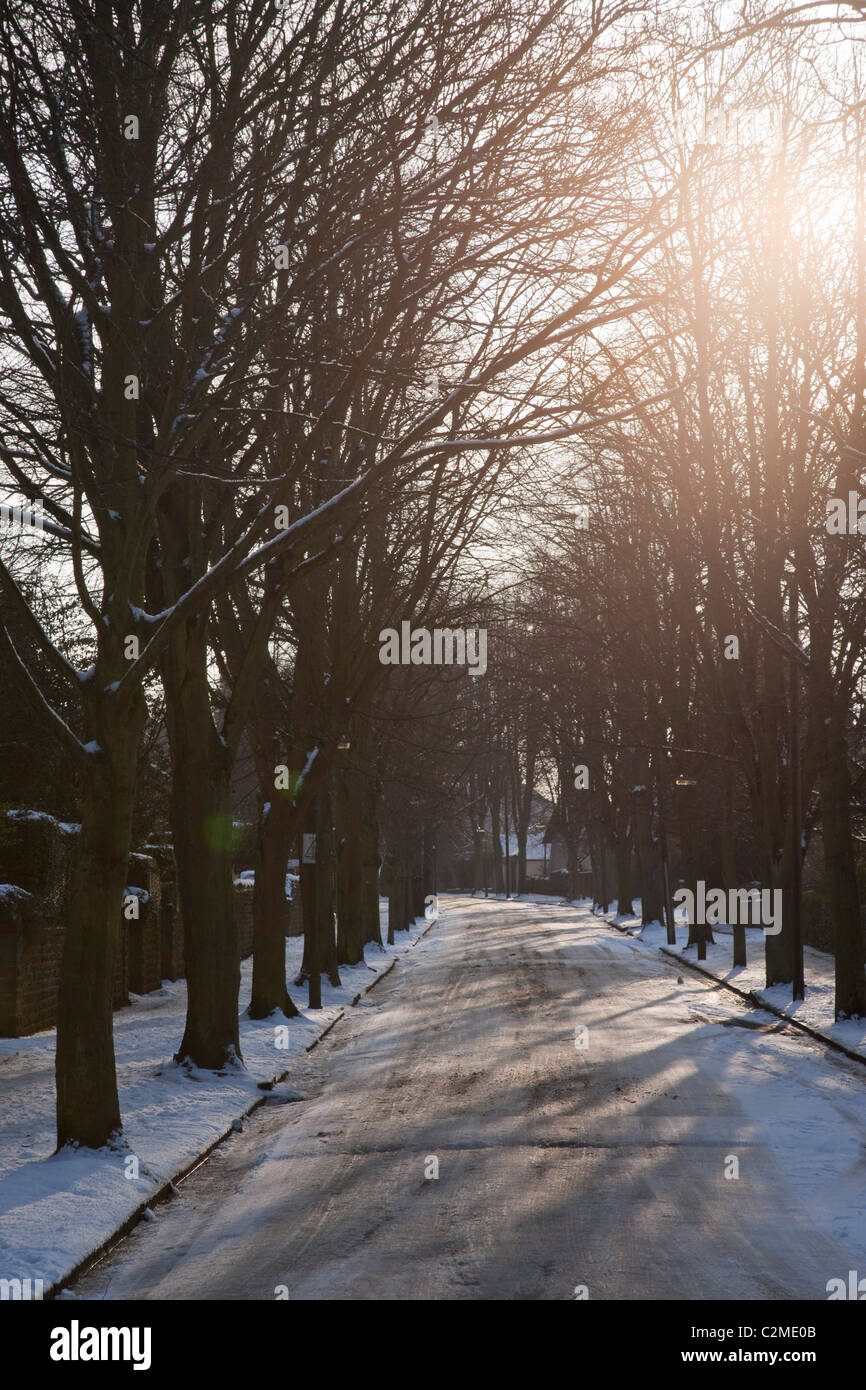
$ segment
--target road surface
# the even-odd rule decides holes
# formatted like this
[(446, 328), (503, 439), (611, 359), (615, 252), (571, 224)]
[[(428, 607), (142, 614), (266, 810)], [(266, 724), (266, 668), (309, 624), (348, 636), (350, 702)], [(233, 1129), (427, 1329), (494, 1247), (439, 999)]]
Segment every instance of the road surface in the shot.
[(444, 916), (386, 979), (295, 1065), (288, 1081), (305, 1099), (264, 1107), (115, 1251), (71, 1290), (80, 1299), (344, 1299), (826, 1299), (827, 1280), (866, 1268), (866, 1071), (690, 973), (605, 925), (583, 911), (543, 904), (444, 898)]

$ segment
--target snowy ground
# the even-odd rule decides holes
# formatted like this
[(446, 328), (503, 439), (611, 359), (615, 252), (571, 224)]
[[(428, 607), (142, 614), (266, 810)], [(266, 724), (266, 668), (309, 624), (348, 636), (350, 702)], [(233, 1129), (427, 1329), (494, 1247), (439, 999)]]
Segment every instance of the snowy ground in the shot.
[(726, 924), (712, 927), (715, 943), (707, 947), (706, 960), (698, 962), (696, 947), (685, 949), (688, 932), (687, 926), (678, 924), (679, 913), (675, 911), (677, 944), (668, 948), (665, 928), (657, 922), (641, 929), (639, 906), (637, 916), (618, 916), (614, 913), (605, 914), (603, 918), (626, 928), (633, 937), (651, 948), (666, 948), (721, 980), (729, 982), (744, 992), (753, 992), (780, 1012), (866, 1058), (866, 1020), (834, 1021), (834, 957), (809, 947), (804, 948), (805, 999), (793, 1002), (789, 984), (766, 988), (764, 935), (760, 928), (746, 927), (748, 966), (733, 968), (732, 928)]
[(262, 1108), (185, 1183), (180, 1193), (69, 1292), (78, 1299), (210, 1300), (630, 1299), (827, 1300), (830, 1281), (866, 1274), (866, 1072), (863, 1067), (599, 920), (587, 906), (445, 897), (440, 923), (412, 953), (412, 970), (394, 972), (312, 1052), (295, 1059), (288, 1079), (302, 1097), (296, 1104)]
[[(160, 990), (134, 998), (131, 1006), (116, 1013), (114, 1027), (121, 1112), (128, 1149), (125, 1153), (81, 1151), (54, 1155), (54, 1031), (47, 1031), (26, 1038), (0, 1039), (0, 1277), (42, 1280), (45, 1292), (100, 1246), (168, 1180), (177, 1176), (233, 1126), (263, 1094), (258, 1084), (285, 1073), (291, 1058), (307, 1049), (374, 980), (425, 931), (429, 923), (419, 918), (409, 932), (399, 934), (394, 947), (367, 948), (365, 965), (341, 969), (341, 988), (335, 989), (322, 977), (323, 1010), (305, 1009), (306, 987), (289, 989), (301, 1017), (253, 1021), (242, 1015), (250, 998), (252, 957), (241, 964), (241, 1047), (247, 1070), (190, 1075), (170, 1061), (182, 1038), (186, 1005), (186, 982), (165, 983)], [(303, 937), (286, 940), (287, 978), (292, 981), (300, 969)], [(276, 1026), (282, 1023), (288, 1031), (287, 1047), (277, 1046)], [(134, 1177), (130, 1155), (138, 1158), (139, 1175)], [(384, 940), (388, 907), (382, 904)]]

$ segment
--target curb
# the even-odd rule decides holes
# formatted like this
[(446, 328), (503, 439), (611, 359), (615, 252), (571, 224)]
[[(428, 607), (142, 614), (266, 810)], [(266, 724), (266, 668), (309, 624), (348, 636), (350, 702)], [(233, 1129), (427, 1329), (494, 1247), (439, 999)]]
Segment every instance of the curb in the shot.
[(866, 1055), (854, 1050), (810, 1025), (793, 1018), (765, 999), (755, 990), (744, 990), (716, 975), (697, 962), (692, 962), (670, 948), (663, 946), (657, 948), (660, 955), (664, 955), (730, 991), (755, 1006), (773, 1014), (788, 1024), (827, 1046), (866, 1066)]
[[(51, 1301), (71, 1283), (97, 1265), (139, 1224), (147, 1210), (164, 1203), (178, 1193), (180, 1185), (208, 1160), (211, 1154), (240, 1127), (242, 1121), (267, 1102), (267, 1093), (287, 1077), (291, 1068), (287, 1069), (263, 1084), (267, 1089), (233, 1120), (223, 1134), (214, 1140), (194, 1159), (154, 1191), (99, 1246), (84, 1257), (65, 1275), (44, 1291), (42, 1301)], [(440, 912), (400, 956), (395, 956), (385, 969), (377, 973), (375, 979), (354, 997), (350, 1005), (344, 1006), (340, 1011), (303, 1050), (308, 1053), (320, 1043), (346, 1014), (348, 1008), (352, 1008), (382, 980), (429, 932), (442, 917)]]
[[(733, 993), (753, 1005), (775, 1015), (786, 1023), (827, 1046), (866, 1066), (866, 1054), (854, 1050), (810, 1025), (793, 1018), (765, 999), (756, 990), (745, 990), (715, 974), (697, 962), (693, 962), (668, 946), (658, 946), (658, 955), (663, 955)], [(634, 935), (627, 927), (608, 921), (606, 925), (635, 940)]]
[[(745, 990), (715, 974), (697, 962), (693, 962), (668, 946), (658, 946), (658, 955), (663, 955), (733, 993), (747, 1002), (776, 1016), (788, 1024), (830, 1048), (866, 1066), (866, 1054), (854, 1050), (810, 1025), (793, 1018), (765, 999), (756, 990)], [(606, 925), (633, 939), (634, 935), (627, 927), (607, 921)], [(595, 920), (604, 921), (602, 917)]]

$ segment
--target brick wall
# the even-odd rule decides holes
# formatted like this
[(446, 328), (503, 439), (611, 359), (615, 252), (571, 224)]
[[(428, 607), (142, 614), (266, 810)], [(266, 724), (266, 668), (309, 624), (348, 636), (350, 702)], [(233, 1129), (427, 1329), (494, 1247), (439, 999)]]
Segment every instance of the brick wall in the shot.
[[(64, 825), (39, 812), (10, 812), (0, 818), (0, 1036), (23, 1036), (54, 1026), (63, 946), (65, 907), (71, 862), (75, 851), (78, 827)], [(137, 890), (138, 918), (127, 916), (122, 905), (113, 987), (113, 1008), (129, 1005), (129, 991), (140, 995), (160, 987), (161, 980), (183, 978), (183, 929), (177, 898), (174, 857), (170, 845), (146, 845), (146, 852), (130, 855), (127, 888)], [(240, 960), (251, 956), (253, 948), (253, 885), (236, 882), (234, 897)], [(294, 903), (285, 903), (284, 934), (302, 935), (304, 922), (297, 883)]]
[(76, 843), (77, 826), (65, 826), (45, 813), (13, 810), (0, 817), (0, 881), (18, 886), (41, 899), (47, 906), (60, 909), (65, 901), (68, 882), (71, 846)]
[[(62, 956), (69, 872), (77, 841), (77, 827), (65, 825), (42, 813), (13, 811), (0, 818), (0, 878), (6, 881), (4, 891), (0, 891), (0, 1036), (24, 1036), (55, 1026), (56, 1008)], [(129, 939), (121, 928), (113, 980), (113, 1008), (118, 1009), (129, 1003)]]
[(41, 911), (38, 898), (15, 886), (6, 885), (0, 894), (0, 1036), (18, 1036), (49, 1028), (54, 1025), (62, 945), (62, 931), (55, 916)]
[(42, 813), (13, 811), (0, 818), (0, 876), (8, 886), (0, 898), (0, 1035), (15, 1036), (37, 1032), (54, 1026), (64, 935), (64, 912), (71, 856), (74, 851), (77, 827), (62, 826), (53, 818)]

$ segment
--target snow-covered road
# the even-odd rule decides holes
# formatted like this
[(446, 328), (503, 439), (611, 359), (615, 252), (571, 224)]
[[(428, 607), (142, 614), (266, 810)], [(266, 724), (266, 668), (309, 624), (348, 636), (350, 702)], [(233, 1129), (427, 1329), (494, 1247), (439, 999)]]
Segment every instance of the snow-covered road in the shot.
[(676, 964), (572, 907), (445, 898), (443, 918), (413, 952), (311, 1054), (300, 1057), (289, 1080), (305, 1100), (265, 1107), (185, 1183), (182, 1191), (71, 1291), (78, 1297), (120, 1299), (573, 1299), (584, 1286), (590, 1299), (827, 1299), (827, 1281), (866, 1267), (866, 1068), (838, 1056), (688, 972), (679, 984)]

